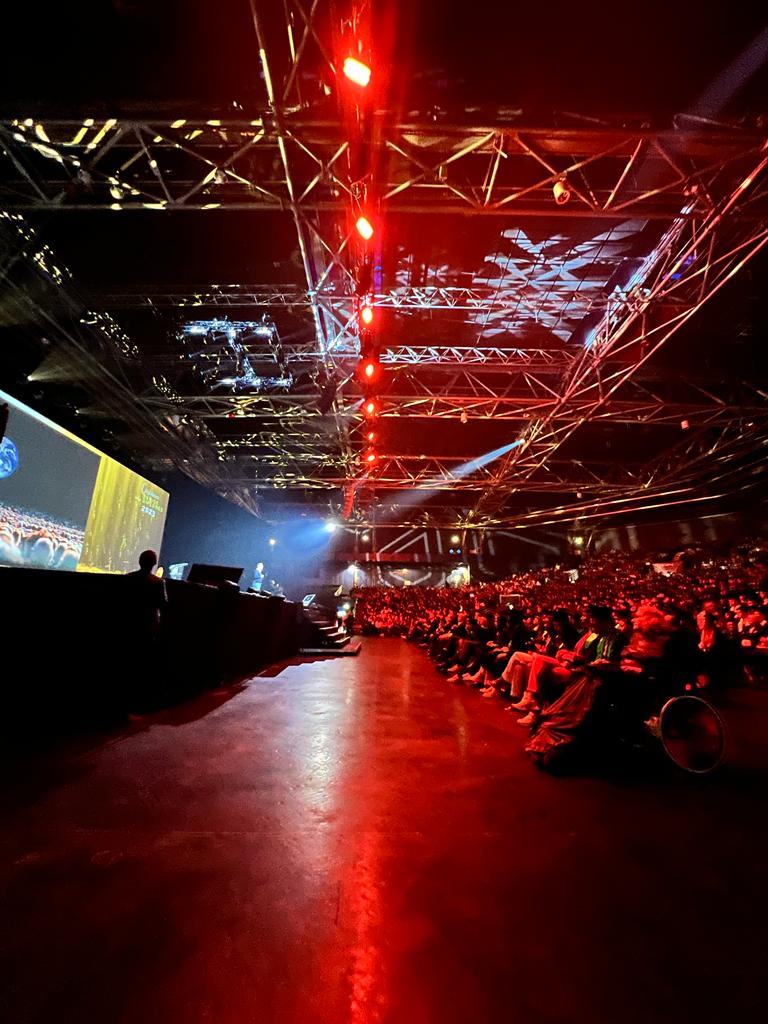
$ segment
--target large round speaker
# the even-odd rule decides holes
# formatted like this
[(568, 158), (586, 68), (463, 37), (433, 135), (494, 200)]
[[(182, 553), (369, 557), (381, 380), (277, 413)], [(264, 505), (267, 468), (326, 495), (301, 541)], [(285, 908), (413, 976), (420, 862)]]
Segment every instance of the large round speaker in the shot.
[(687, 695), (671, 699), (664, 706), (659, 714), (658, 734), (665, 751), (674, 763), (685, 771), (702, 774), (713, 771), (721, 762), (725, 754), (726, 742), (725, 726), (717, 711), (706, 701), (697, 696)]

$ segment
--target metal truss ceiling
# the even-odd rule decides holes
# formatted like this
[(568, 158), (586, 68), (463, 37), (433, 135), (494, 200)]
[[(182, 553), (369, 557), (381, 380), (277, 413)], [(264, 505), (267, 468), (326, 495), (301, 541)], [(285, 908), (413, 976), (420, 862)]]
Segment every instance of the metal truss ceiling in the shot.
[[(338, 123), (289, 118), (288, 112), (273, 112), (251, 121), (210, 119), (65, 121), (29, 118), (0, 122), (0, 136), (7, 165), (2, 187), (3, 208), (13, 211), (141, 210), (258, 210), (344, 213), (350, 193), (350, 179), (343, 169), (348, 149)], [(763, 152), (764, 134), (693, 128), (656, 132), (633, 128), (539, 129), (383, 121), (376, 144), (387, 172), (377, 187), (388, 213), (553, 217), (553, 183), (568, 178), (572, 201), (556, 211), (557, 217), (670, 219), (680, 216), (702, 216), (715, 210), (718, 198), (717, 181), (728, 167)], [(296, 174), (291, 186), (275, 170), (282, 142)]]
[[(567, 128), (524, 125), (489, 116), (483, 124), (432, 118), (405, 119), (378, 109), (354, 139), (344, 118), (299, 92), (309, 79), (317, 96), (336, 88), (331, 4), (318, 0), (308, 10), (294, 0), (286, 0), (283, 32), (262, 24), (259, 5), (251, 4), (266, 91), (259, 115), (238, 120), (193, 116), (58, 120), (23, 116), (0, 122), (0, 205), (8, 225), (27, 233), (26, 218), (108, 211), (119, 220), (137, 212), (164, 217), (259, 210), (293, 220), (305, 283), (206, 283), (174, 289), (114, 287), (88, 296), (88, 309), (123, 325), (142, 317), (161, 324), (169, 343), (131, 359), (131, 344), (111, 353), (129, 376), (143, 417), (166, 431), (170, 416), (185, 424), (209, 484), (251, 509), (265, 490), (318, 490), (339, 507), (344, 490), (454, 492), (463, 524), (479, 528), (573, 519), (719, 493), (768, 437), (768, 406), (761, 380), (714, 382), (694, 364), (688, 381), (669, 381), (659, 357), (663, 348), (768, 242), (768, 136), (763, 132), (684, 121), (663, 132), (625, 124)], [(206, 387), (204, 374), (190, 375), (189, 353), (177, 342), (180, 323), (215, 317), (241, 321), (267, 313), (280, 330), (280, 368), (294, 383), (287, 392), (226, 393)], [(356, 303), (361, 262), (348, 215), (360, 198), (360, 161), (384, 240), (371, 288), (381, 328), (383, 454), (374, 474), (359, 470)], [(478, 451), (450, 457), (430, 455), (430, 437), (450, 420), (512, 424), (520, 443), (503, 458), (462, 476), (456, 471)], [(682, 421), (693, 429), (642, 464), (622, 465), (594, 443), (574, 459), (568, 453), (588, 425), (679, 427)], [(479, 253), (480, 269), (467, 269), (433, 239), (459, 233)], [(387, 424), (410, 423), (424, 441), (423, 454), (399, 450), (395, 432), (387, 445)], [(239, 335), (238, 348), (251, 362), (269, 362), (275, 350)], [(431, 515), (403, 505), (400, 522), (406, 526)], [(552, 187), (566, 182), (571, 200), (556, 207)], [(513, 496), (533, 494), (541, 507), (522, 511)], [(355, 511), (361, 523), (375, 519), (375, 499)], [(33, 231), (23, 257), (41, 263)], [(450, 508), (435, 505), (434, 524), (451, 522)]]

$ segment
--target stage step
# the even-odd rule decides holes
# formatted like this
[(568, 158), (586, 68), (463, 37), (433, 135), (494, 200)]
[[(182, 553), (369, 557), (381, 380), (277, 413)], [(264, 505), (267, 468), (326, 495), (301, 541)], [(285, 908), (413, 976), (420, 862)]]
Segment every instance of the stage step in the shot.
[(319, 609), (303, 609), (303, 622), (300, 627), (301, 631), (300, 650), (308, 653), (323, 652), (334, 653), (347, 648), (350, 640), (350, 635), (340, 629), (338, 623)]
[(317, 647), (318, 648), (304, 647), (300, 648), (300, 655), (306, 655), (347, 656), (355, 656), (359, 653), (362, 646), (362, 642), (360, 638), (354, 637), (345, 637), (345, 644), (341, 646)]

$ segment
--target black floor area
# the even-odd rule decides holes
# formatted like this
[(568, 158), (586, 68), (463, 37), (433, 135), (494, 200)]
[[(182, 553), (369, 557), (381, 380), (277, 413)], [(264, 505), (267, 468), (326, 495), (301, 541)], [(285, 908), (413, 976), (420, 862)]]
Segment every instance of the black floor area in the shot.
[(464, 1024), (477, 1021), (588, 1022), (759, 1020), (766, 1006), (768, 693), (734, 690), (723, 709), (731, 732), (730, 760), (715, 778), (697, 780), (673, 775), (622, 783), (594, 778), (556, 779), (535, 771), (522, 751), (524, 735), (500, 704), (445, 682), (421, 651), (396, 640), (367, 640), (359, 658), (304, 661), (147, 719), (118, 734), (23, 756), (6, 751), (2, 809), (2, 957), (5, 975), (0, 1005), (3, 1022), (173, 1022), (177, 1024), (281, 1022)]

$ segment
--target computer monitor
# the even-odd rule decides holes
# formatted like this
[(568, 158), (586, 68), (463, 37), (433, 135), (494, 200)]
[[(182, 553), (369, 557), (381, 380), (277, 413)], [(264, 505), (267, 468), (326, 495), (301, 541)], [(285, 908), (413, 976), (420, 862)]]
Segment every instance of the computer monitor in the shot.
[(230, 582), (239, 586), (244, 568), (233, 567), (196, 563), (191, 566), (187, 578), (187, 582), (210, 585), (217, 585), (223, 582)]

